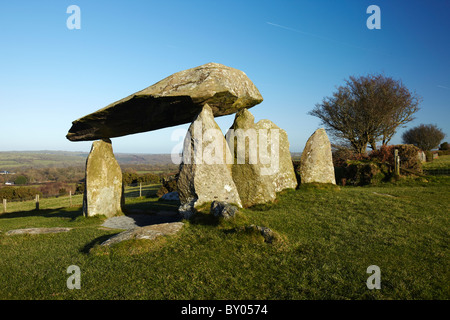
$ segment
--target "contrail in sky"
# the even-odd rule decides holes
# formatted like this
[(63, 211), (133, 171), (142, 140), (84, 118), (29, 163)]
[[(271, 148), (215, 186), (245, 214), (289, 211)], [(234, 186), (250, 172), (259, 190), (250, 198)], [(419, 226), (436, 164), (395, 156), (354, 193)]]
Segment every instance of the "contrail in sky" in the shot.
[(266, 22), (266, 24), (268, 24), (272, 26), (280, 28), (294, 32), (314, 37), (324, 40), (329, 41), (348, 46), (355, 48), (360, 49), (367, 51), (373, 51), (373, 50), (366, 48), (354, 45), (340, 41), (330, 38), (311, 33), (299, 30), (285, 26), (277, 24), (270, 22)]

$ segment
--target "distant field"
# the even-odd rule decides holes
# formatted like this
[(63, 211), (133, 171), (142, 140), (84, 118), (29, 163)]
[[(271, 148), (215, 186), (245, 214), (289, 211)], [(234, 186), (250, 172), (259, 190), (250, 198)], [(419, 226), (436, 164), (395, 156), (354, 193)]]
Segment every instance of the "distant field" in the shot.
[(53, 167), (82, 166), (86, 161), (87, 153), (67, 152), (49, 152), (44, 151), (40, 152), (0, 152), (0, 171), (5, 170), (11, 170), (17, 168), (35, 167), (33, 168)]
[[(58, 167), (72, 167), (85, 166), (86, 161), (88, 154), (87, 152), (50, 151), (29, 151), (15, 152), (0, 152), (0, 171), (13, 171), (19, 168), (35, 168)], [(169, 170), (178, 167), (172, 163), (171, 154), (134, 154), (116, 153), (115, 156), (119, 164), (127, 167), (132, 166), (147, 165), (166, 166)], [(147, 173), (153, 173), (157, 174), (163, 172), (162, 170), (146, 170), (147, 168), (137, 169), (138, 174)], [(292, 153), (293, 160), (300, 160), (300, 153)]]
[[(88, 153), (84, 152), (49, 151), (42, 151), (26, 152), (0, 152), (0, 171), (6, 170), (10, 171), (19, 168), (31, 168), (58, 167), (81, 166), (85, 165)], [(124, 165), (141, 165), (145, 164), (156, 165), (161, 165), (172, 164), (172, 162), (170, 154), (129, 154), (117, 153), (115, 156), (119, 164)]]

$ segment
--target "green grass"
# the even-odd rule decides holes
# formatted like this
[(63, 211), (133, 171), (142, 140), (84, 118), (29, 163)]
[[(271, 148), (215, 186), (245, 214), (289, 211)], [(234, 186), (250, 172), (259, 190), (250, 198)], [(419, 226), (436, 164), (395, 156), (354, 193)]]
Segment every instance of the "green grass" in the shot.
[(159, 170), (139, 170), (141, 171), (136, 171), (137, 174), (146, 174), (150, 173), (155, 174), (163, 173), (165, 171)]
[(428, 162), (423, 164), (423, 168), (427, 170), (434, 170), (439, 169), (450, 170), (450, 155), (443, 155), (436, 159), (431, 162)]
[[(233, 221), (218, 220), (206, 213), (200, 213), (176, 235), (155, 241), (138, 240), (125, 242), (115, 247), (102, 248), (97, 245), (119, 231), (99, 228), (104, 218), (82, 218), (80, 208), (50, 209), (42, 211), (23, 211), (0, 216), (0, 299), (449, 299), (449, 205), (450, 177), (429, 177), (416, 179), (404, 179), (397, 182), (370, 187), (342, 187), (338, 188), (306, 186), (279, 194), (277, 203), (241, 210)], [(129, 189), (126, 207), (143, 211), (163, 210), (164, 205), (176, 210), (176, 205), (162, 202), (154, 198), (132, 198), (136, 190)], [(13, 228), (44, 227), (72, 227), (71, 232), (58, 234), (5, 236), (5, 232)], [(271, 244), (265, 243), (261, 237), (253, 233), (237, 232), (240, 226), (254, 224), (269, 227), (279, 235), (279, 240)], [(381, 290), (370, 290), (366, 287), (367, 269), (372, 264), (381, 268)], [(65, 272), (71, 264), (81, 268), (81, 290), (68, 290), (65, 284), (69, 275)]]
[[(142, 199), (135, 199), (139, 197), (139, 186), (135, 187), (132, 186), (126, 187), (125, 192), (126, 203), (133, 205), (130, 207), (138, 207), (140, 206), (144, 208), (151, 207), (153, 202), (157, 200), (156, 193), (160, 186), (158, 183), (153, 185), (146, 185), (142, 186)], [(40, 198), (39, 204), (39, 208), (43, 210), (70, 207), (70, 199), (69, 194), (65, 196), (47, 198)], [(26, 201), (11, 201), (7, 202), (7, 212), (18, 212), (35, 210), (36, 206), (35, 200), (30, 200)], [(82, 194), (77, 194), (72, 196), (72, 207), (82, 207), (83, 196)], [(145, 198), (153, 198), (152, 202)], [(3, 210), (3, 206), (0, 209)]]

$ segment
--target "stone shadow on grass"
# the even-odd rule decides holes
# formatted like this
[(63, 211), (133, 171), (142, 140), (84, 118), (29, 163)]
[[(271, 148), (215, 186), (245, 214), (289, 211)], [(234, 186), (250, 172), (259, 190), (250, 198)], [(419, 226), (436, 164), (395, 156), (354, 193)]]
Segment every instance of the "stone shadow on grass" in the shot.
[(85, 254), (89, 254), (91, 249), (95, 247), (96, 245), (100, 245), (101, 244), (110, 238), (120, 233), (121, 232), (118, 232), (107, 235), (104, 235), (96, 238), (90, 242), (86, 244), (83, 248), (79, 250), (79, 252)]
[(84, 216), (81, 209), (74, 210), (73, 208), (55, 208), (53, 209), (49, 209), (35, 210), (25, 211), (6, 213), (0, 215), (0, 219), (8, 219), (28, 217), (38, 217), (53, 218), (57, 217), (64, 218), (70, 218), (73, 222), (78, 216)]
[(178, 208), (180, 205), (180, 201), (169, 201), (160, 200), (156, 201), (150, 201), (134, 203), (128, 203), (123, 206), (123, 211), (125, 214), (144, 213), (150, 213), (148, 214), (157, 213), (163, 211), (171, 211), (178, 212)]

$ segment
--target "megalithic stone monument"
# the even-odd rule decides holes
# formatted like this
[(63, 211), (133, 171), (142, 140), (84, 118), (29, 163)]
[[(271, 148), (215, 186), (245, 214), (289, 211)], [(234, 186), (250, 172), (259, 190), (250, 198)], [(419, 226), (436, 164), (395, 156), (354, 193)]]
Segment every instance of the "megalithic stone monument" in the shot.
[[(205, 121), (213, 128), (218, 128), (213, 118), (235, 113), (241, 109), (253, 107), (263, 101), (261, 94), (244, 72), (216, 63), (209, 63), (204, 65), (178, 72), (144, 89), (115, 102), (99, 110), (74, 121), (66, 137), (71, 141), (87, 141), (100, 140), (94, 142), (86, 166), (86, 185), (84, 203), (84, 211), (86, 215), (104, 214), (108, 216), (120, 211), (122, 200), (122, 192), (120, 168), (114, 158), (110, 138), (154, 130), (193, 122), (196, 117), (201, 114), (205, 116)], [(193, 198), (196, 205), (208, 200), (228, 201), (241, 206), (239, 197), (236, 193), (227, 165), (210, 165), (209, 174), (205, 174), (204, 167), (194, 167), (184, 166), (185, 185), (194, 186), (192, 198), (187, 193), (179, 195), (183, 201)], [(225, 193), (215, 192), (213, 188), (204, 188), (201, 184), (208, 185), (221, 176), (224, 184), (218, 188), (225, 188)], [(205, 179), (212, 179), (208, 183)]]
[(313, 135), (311, 135), (306, 144), (301, 156), (300, 169), (301, 183), (327, 183), (336, 184), (335, 177), (335, 173), (332, 158), (331, 144), (324, 128), (316, 130)]
[(104, 216), (111, 217), (121, 212), (122, 208), (123, 200), (122, 173), (121, 169), (114, 156), (111, 141), (108, 139), (104, 139), (93, 142), (91, 150), (86, 162), (86, 183), (83, 201), (83, 212), (85, 216), (106, 215)]

